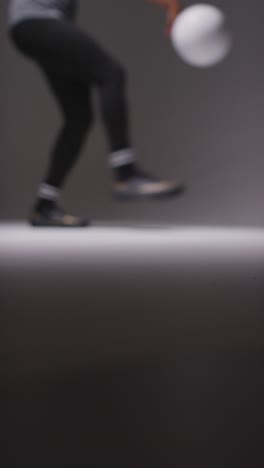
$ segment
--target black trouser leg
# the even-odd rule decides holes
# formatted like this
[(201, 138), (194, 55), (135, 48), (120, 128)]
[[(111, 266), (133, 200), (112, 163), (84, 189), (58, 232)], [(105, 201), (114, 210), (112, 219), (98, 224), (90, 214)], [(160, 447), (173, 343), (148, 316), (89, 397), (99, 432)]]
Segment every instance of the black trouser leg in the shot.
[(110, 151), (114, 152), (124, 148), (128, 148), (130, 145), (130, 138), (128, 132), (129, 127), (127, 103), (125, 96), (126, 74), (122, 68), (117, 67), (113, 70), (111, 79), (104, 85), (100, 86), (100, 95), (101, 109), (104, 123), (108, 137)]
[(44, 181), (48, 184), (58, 187), (60, 187), (65, 180), (67, 175), (77, 160), (84, 142), (87, 132), (90, 128), (93, 122), (93, 113), (91, 105), (91, 99), (89, 87), (70, 79), (65, 80), (66, 77), (46, 72), (47, 79), (50, 86), (57, 99), (63, 114), (64, 121), (51, 153), (51, 158), (49, 167)]
[(87, 130), (90, 126), (92, 117), (89, 91), (94, 85), (98, 88), (104, 125), (106, 129), (109, 142), (109, 150), (113, 152), (130, 146), (128, 114), (127, 103), (125, 93), (125, 73), (122, 67), (91, 38), (69, 22), (56, 20), (27, 20), (16, 27), (12, 35), (17, 46), (27, 55), (37, 62), (44, 71), (63, 111), (64, 117), (64, 125), (56, 142), (52, 155), (52, 161), (46, 180), (53, 184), (61, 185), (78, 155)]

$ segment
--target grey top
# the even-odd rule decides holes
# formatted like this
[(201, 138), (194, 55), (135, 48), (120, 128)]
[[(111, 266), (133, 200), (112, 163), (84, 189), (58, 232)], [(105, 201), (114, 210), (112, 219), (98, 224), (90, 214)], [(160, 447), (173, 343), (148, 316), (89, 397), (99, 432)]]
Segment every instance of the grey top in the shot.
[(75, 16), (77, 8), (77, 0), (9, 0), (8, 11), (8, 25), (11, 27), (26, 19), (40, 18), (69, 19), (73, 19)]

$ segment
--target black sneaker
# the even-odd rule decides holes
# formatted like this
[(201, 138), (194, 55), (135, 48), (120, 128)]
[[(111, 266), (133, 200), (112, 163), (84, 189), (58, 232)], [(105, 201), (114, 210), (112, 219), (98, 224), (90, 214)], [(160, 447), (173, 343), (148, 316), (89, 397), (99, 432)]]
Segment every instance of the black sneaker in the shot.
[(135, 174), (128, 178), (124, 180), (116, 180), (113, 182), (112, 191), (114, 197), (119, 199), (140, 198), (161, 198), (172, 197), (180, 195), (185, 191), (185, 187), (182, 183), (178, 183), (173, 181), (159, 179), (155, 177), (151, 176), (140, 170), (138, 170)]
[(72, 228), (85, 227), (90, 223), (88, 221), (82, 218), (65, 213), (62, 209), (58, 207), (53, 207), (55, 208), (40, 211), (34, 210), (30, 216), (29, 221), (32, 226), (37, 227), (55, 227)]

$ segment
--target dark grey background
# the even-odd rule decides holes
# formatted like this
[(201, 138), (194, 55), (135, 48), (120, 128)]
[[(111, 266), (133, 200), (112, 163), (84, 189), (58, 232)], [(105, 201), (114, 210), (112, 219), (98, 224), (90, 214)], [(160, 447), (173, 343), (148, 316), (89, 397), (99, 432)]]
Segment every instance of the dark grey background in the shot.
[[(109, 178), (106, 153), (107, 145), (99, 117), (85, 148), (83, 157), (66, 185), (63, 202), (68, 208), (91, 216), (97, 220), (129, 220), (216, 225), (264, 225), (263, 204), (264, 187), (263, 182), (264, 165), (263, 150), (263, 80), (264, 6), (262, 0), (220, 0), (211, 2), (224, 8), (230, 19), (234, 35), (234, 47), (231, 56), (221, 65), (206, 71), (192, 68), (182, 63), (176, 56), (168, 40), (164, 35), (164, 12), (142, 0), (81, 1), (80, 24), (120, 59), (128, 69), (132, 127), (135, 145), (144, 166), (152, 171), (182, 179), (188, 183), (189, 191), (185, 198), (162, 205), (151, 203), (120, 205), (114, 203), (109, 196)], [(1, 125), (0, 218), (20, 218), (26, 215), (47, 162), (48, 150), (59, 124), (59, 113), (38, 70), (12, 48), (6, 35), (6, 1), (1, 1), (0, 8), (1, 29), (0, 117)]]

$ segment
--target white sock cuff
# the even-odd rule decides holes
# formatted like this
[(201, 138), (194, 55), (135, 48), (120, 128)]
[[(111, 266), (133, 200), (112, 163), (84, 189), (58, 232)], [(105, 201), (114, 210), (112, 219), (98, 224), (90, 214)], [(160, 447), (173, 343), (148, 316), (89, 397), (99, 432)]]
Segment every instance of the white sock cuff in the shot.
[(49, 200), (56, 200), (58, 197), (60, 193), (60, 190), (57, 188), (53, 186), (43, 183), (42, 183), (39, 188), (38, 193), (38, 197), (41, 198)]
[(136, 159), (134, 150), (130, 148), (126, 148), (128, 149), (124, 149), (111, 153), (109, 157), (109, 161), (110, 165), (112, 168), (116, 168), (121, 166), (135, 162)]

